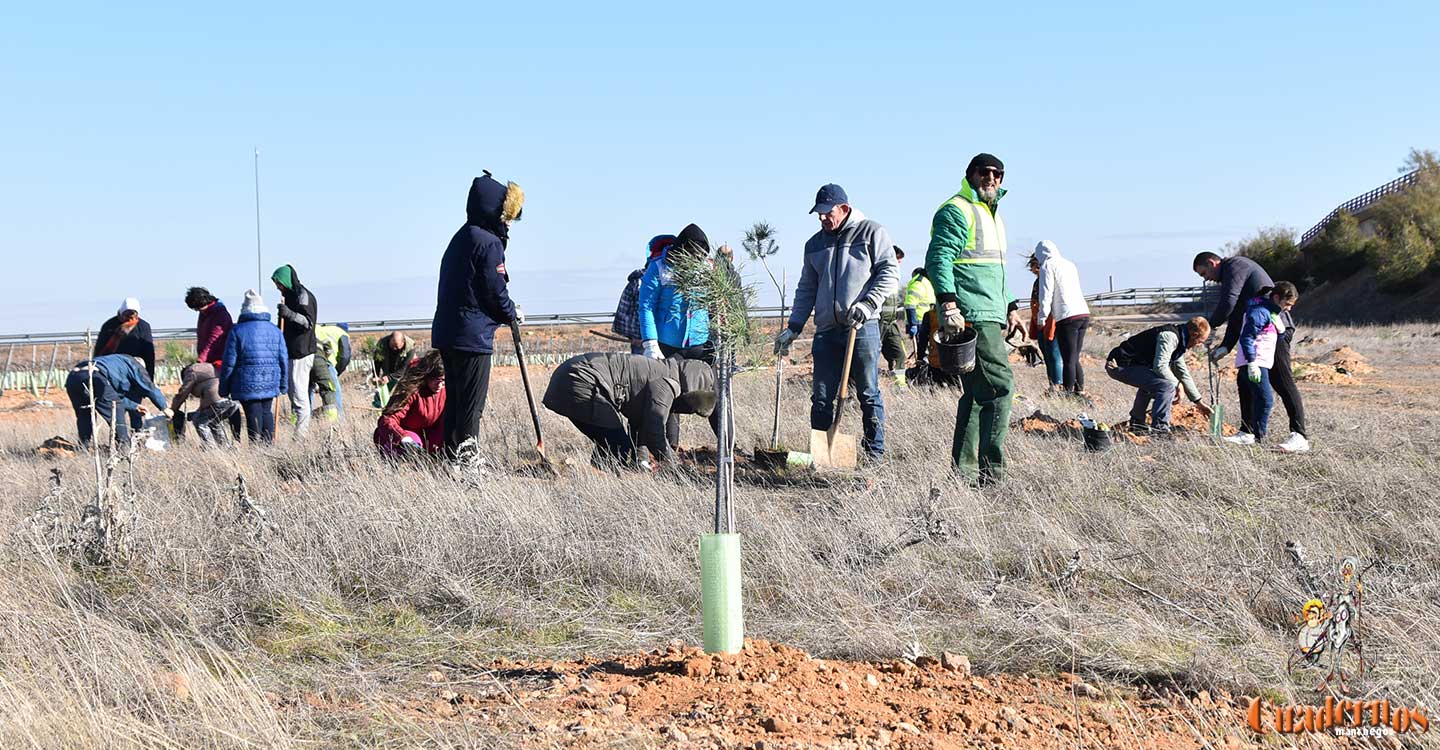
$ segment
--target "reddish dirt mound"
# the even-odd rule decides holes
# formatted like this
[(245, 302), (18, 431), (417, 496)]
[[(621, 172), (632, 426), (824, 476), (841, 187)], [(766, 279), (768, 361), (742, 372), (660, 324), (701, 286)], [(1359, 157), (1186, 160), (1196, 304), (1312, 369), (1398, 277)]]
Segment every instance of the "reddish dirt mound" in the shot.
[(1347, 346), (1342, 346), (1316, 358), (1312, 361), (1295, 361), (1293, 367), (1297, 380), (1313, 383), (1338, 385), (1353, 384), (1357, 382), (1357, 376), (1373, 374), (1377, 371), (1364, 356)]
[(1018, 424), (1019, 428), (1026, 433), (1035, 433), (1083, 439), (1083, 426), (1076, 418), (1063, 421), (1037, 410), (1028, 417), (1022, 418)]
[[(1171, 412), (1171, 421), (1172, 429), (1205, 434), (1209, 434), (1210, 428), (1210, 418), (1201, 413), (1194, 405), (1188, 402), (1182, 401), (1181, 403), (1173, 405)], [(1235, 426), (1225, 422), (1222, 426), (1222, 434), (1228, 437), (1239, 433)]]
[[(538, 746), (612, 747), (626, 741), (644, 746), (771, 748), (834, 747), (953, 748), (982, 746), (1001, 748), (1143, 747), (1161, 750), (1197, 747), (1196, 733), (1220, 747), (1245, 747), (1242, 702), (1201, 692), (1193, 701), (1177, 694), (1139, 696), (1132, 690), (1102, 690), (1071, 675), (1042, 679), (1021, 676), (975, 677), (963, 656), (874, 663), (819, 660), (792, 648), (754, 639), (736, 656), (708, 656), (698, 649), (678, 647), (609, 660), (495, 664), (492, 688), (470, 693), (444, 687), (403, 703), (403, 710), (417, 718), (482, 722), (519, 733), (524, 744)], [(449, 680), (445, 673), (431, 672), (431, 681)]]

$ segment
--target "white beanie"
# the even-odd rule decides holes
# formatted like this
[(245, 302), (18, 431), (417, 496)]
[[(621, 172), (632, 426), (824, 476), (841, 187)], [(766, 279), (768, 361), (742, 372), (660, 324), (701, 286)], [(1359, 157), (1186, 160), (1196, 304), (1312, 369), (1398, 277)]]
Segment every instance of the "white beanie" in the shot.
[(271, 311), (266, 307), (262, 296), (253, 289), (247, 289), (244, 295), (241, 311), (243, 313), (267, 314)]
[(138, 313), (140, 312), (140, 303), (138, 299), (134, 297), (126, 297), (118, 309), (116, 315), (123, 315), (127, 310), (132, 310)]

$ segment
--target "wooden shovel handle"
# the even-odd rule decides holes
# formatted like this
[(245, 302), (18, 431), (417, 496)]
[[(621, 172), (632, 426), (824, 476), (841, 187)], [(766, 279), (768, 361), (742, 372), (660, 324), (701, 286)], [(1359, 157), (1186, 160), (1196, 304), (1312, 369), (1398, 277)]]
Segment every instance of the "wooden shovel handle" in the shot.
[(857, 329), (851, 328), (849, 333), (845, 357), (841, 375), (842, 380), (839, 393), (839, 400), (842, 401), (846, 398), (848, 392), (849, 376), (849, 372), (852, 362), (852, 358), (856, 339)]
[(840, 421), (841, 411), (848, 392), (849, 372), (852, 361), (857, 329), (852, 327), (848, 335), (847, 347), (841, 374), (841, 381), (840, 390), (835, 405), (834, 415), (829, 433), (832, 442)]

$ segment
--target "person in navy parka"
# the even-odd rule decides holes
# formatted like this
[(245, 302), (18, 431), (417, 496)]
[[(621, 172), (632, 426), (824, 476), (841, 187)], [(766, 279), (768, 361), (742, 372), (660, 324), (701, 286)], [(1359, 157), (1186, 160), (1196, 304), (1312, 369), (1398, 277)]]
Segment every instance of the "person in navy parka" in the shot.
[(227, 337), (219, 385), (220, 395), (240, 403), (244, 413), (247, 433), (251, 442), (273, 443), (275, 432), (273, 399), (287, 392), (290, 361), (285, 341), (258, 292), (252, 289), (246, 291), (239, 318)]
[(509, 296), (505, 257), (510, 222), (520, 219), (525, 194), (516, 183), (501, 184), (487, 170), (482, 177), (474, 178), (468, 195), (466, 223), (455, 233), (445, 252), (440, 266), (436, 310), (432, 325), (432, 345), (442, 353), (447, 393), (444, 414), (445, 447), (451, 455), (457, 455), (462, 444), (478, 440), (479, 424), (487, 399), (495, 329), (517, 320), (516, 308)]

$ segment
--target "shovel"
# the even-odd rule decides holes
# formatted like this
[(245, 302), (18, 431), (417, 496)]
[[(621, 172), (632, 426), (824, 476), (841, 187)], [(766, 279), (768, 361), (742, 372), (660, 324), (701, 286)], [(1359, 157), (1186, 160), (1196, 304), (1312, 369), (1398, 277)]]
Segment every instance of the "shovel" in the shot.
[(537, 441), (535, 449), (544, 471), (552, 476), (559, 476), (559, 472), (544, 452), (543, 436), (536, 404), (530, 384), (521, 337), (519, 323), (512, 320), (510, 324), (512, 336), (516, 351), (517, 360)]
[(1224, 411), (1219, 394), (1220, 389), (1216, 363), (1209, 356), (1207, 351), (1207, 357), (1212, 412), (1210, 419), (1210, 431), (1211, 437), (1217, 440), (1223, 438)]
[(842, 410), (848, 391), (850, 369), (857, 330), (851, 327), (848, 339), (844, 361), (840, 377), (841, 383), (832, 424), (828, 430), (811, 430), (810, 451), (813, 463), (817, 467), (853, 469), (857, 466), (857, 443), (854, 436), (838, 433)]

